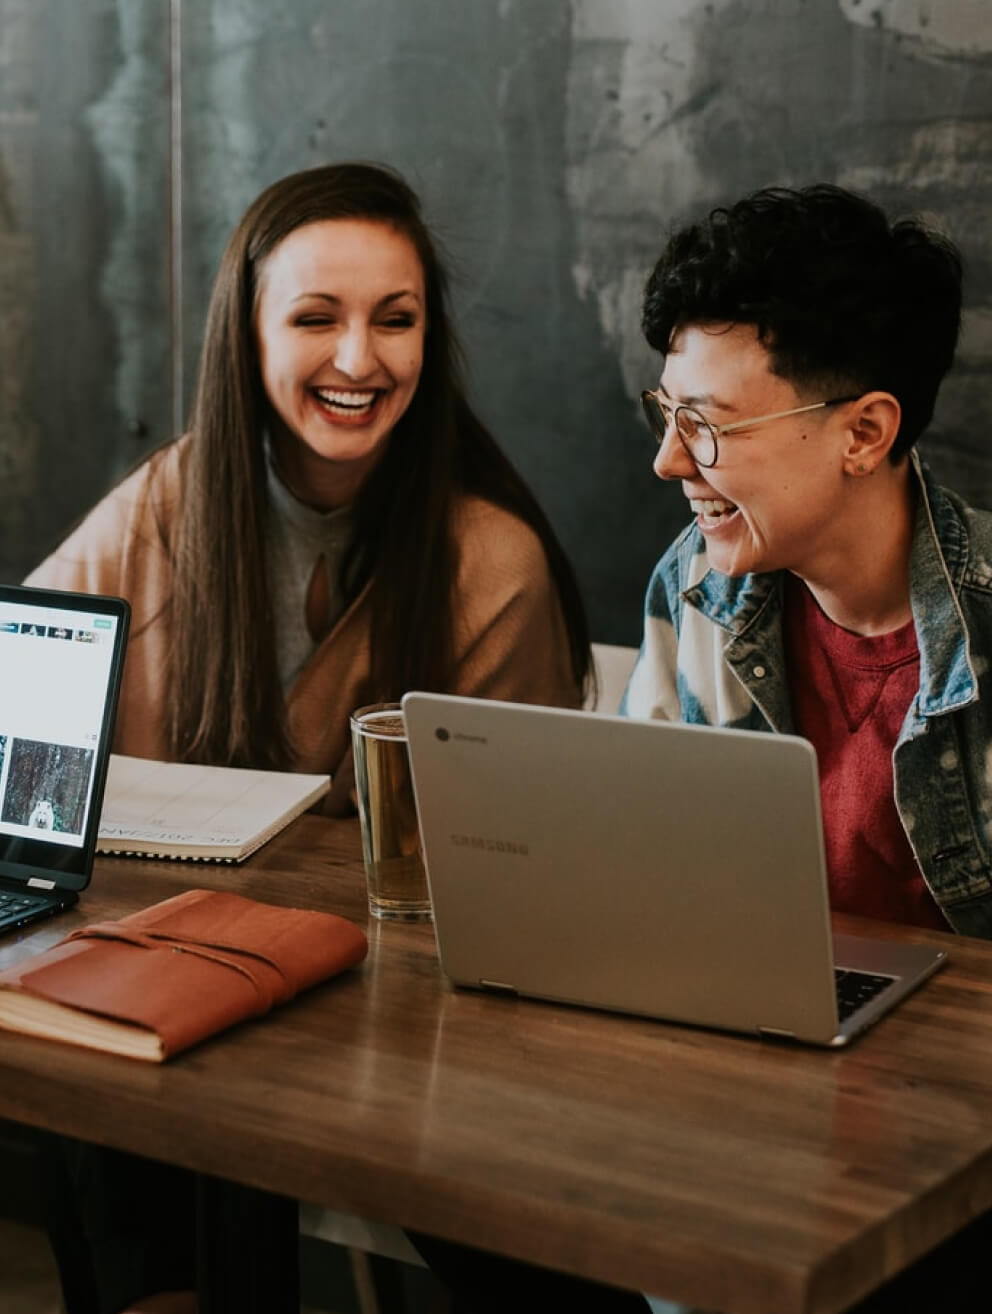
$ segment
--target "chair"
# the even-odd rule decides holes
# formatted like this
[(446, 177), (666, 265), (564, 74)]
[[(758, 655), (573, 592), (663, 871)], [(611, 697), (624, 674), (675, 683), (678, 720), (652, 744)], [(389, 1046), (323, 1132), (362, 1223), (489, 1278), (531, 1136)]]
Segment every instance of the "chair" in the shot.
[(598, 697), (591, 692), (586, 701), (585, 709), (600, 714), (616, 714), (625, 688), (638, 655), (638, 649), (633, 647), (599, 643), (593, 643), (591, 647), (598, 688)]

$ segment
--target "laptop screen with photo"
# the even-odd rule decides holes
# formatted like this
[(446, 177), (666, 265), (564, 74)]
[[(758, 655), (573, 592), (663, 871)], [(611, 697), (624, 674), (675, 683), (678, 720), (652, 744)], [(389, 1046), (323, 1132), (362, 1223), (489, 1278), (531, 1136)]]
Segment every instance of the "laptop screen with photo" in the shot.
[(20, 881), (36, 891), (52, 887), (76, 892), (88, 883), (96, 841), (128, 625), (128, 605), (120, 599), (13, 586), (0, 587), (0, 872), (5, 889)]

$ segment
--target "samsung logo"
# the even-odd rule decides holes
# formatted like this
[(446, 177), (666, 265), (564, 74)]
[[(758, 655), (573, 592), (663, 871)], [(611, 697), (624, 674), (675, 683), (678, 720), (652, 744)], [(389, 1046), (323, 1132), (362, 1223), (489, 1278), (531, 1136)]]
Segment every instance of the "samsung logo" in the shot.
[(473, 743), (484, 744), (488, 744), (488, 739), (484, 736), (455, 731), (451, 733), (446, 727), (437, 727), (434, 732), (437, 739), (442, 742), (447, 742), (451, 740)]
[(457, 833), (452, 833), (451, 838), (452, 844), (457, 847), (467, 847), (478, 850), (523, 856), (529, 856), (529, 849), (527, 845), (510, 841)]

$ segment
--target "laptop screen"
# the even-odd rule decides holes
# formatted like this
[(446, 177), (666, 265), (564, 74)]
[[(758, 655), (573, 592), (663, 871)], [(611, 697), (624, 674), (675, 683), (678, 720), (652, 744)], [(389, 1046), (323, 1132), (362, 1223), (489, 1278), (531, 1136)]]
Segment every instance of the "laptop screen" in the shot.
[(95, 843), (127, 626), (127, 607), (121, 600), (23, 588), (0, 587), (0, 871), (12, 875), (10, 864), (26, 864), (69, 874), (87, 874)]

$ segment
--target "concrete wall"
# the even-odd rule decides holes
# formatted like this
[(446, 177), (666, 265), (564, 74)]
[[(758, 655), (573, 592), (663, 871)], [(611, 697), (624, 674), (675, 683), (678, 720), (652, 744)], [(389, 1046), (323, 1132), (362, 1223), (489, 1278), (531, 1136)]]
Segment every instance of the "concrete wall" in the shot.
[(926, 450), (943, 479), (992, 507), (992, 379), (992, 7), (984, 0), (364, 0), (0, 0), (0, 473), (6, 490), (0, 526), (0, 578), (17, 579), (125, 467), (182, 426), (195, 375), (202, 319), (214, 267), (229, 228), (258, 189), (285, 172), (332, 159), (362, 157), (392, 162), (418, 187), (457, 267), (456, 305), (480, 409), (542, 498), (579, 570), (597, 638), (635, 643), (644, 584), (653, 561), (686, 517), (681, 495), (651, 477), (652, 442), (639, 418), (635, 396), (658, 372), (638, 333), (640, 288), (671, 223), (757, 186), (831, 180), (863, 190), (897, 212), (924, 211), (963, 246), (969, 273), (965, 338)]

